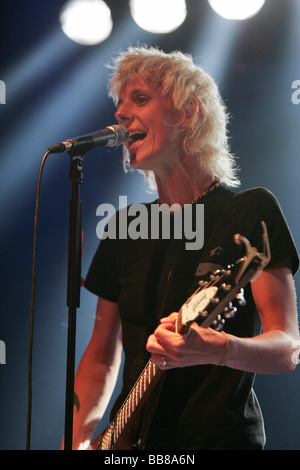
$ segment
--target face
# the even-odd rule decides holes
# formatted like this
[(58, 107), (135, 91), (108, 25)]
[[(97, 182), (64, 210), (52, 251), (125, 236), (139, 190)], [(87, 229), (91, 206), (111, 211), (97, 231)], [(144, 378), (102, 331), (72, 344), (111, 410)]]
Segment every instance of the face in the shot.
[(178, 129), (175, 125), (179, 120), (178, 116), (171, 104), (161, 93), (159, 89), (144, 82), (136, 81), (128, 81), (121, 91), (115, 115), (120, 125), (125, 126), (129, 131), (129, 138), (125, 144), (129, 153), (131, 167), (137, 169), (154, 171), (155, 173), (172, 171), (172, 169), (182, 154), (182, 139), (179, 135)]

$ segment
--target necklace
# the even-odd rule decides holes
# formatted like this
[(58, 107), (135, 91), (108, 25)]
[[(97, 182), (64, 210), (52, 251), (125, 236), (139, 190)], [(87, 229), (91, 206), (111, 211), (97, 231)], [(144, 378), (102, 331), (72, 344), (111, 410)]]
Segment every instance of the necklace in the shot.
[(215, 188), (219, 186), (220, 182), (221, 181), (217, 178), (215, 178), (211, 184), (209, 186), (206, 191), (196, 196), (193, 200), (186, 204), (195, 204), (199, 200), (204, 197), (210, 192), (214, 190)]
[[(217, 178), (215, 178), (211, 184), (209, 186), (206, 191), (196, 196), (193, 200), (188, 203), (185, 203), (181, 208), (178, 204), (179, 207), (174, 210), (171, 211), (164, 207), (161, 209), (163, 212), (167, 212), (171, 214), (177, 213), (184, 209), (185, 206), (196, 204), (198, 201), (204, 197), (209, 193), (219, 186), (220, 182), (221, 181)], [(159, 200), (156, 202), (160, 203)]]

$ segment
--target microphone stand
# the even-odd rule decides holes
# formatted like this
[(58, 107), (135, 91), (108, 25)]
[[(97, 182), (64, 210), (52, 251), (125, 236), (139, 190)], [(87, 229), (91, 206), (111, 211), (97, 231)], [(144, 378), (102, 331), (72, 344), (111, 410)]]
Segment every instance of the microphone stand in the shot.
[(70, 177), (72, 184), (72, 199), (70, 200), (69, 219), (69, 234), (68, 257), (68, 276), (67, 295), (68, 317), (67, 365), (66, 376), (66, 393), (65, 416), (64, 450), (72, 450), (73, 430), (73, 415), (74, 393), (75, 357), (76, 329), (76, 311), (80, 304), (81, 272), (82, 227), (82, 202), (80, 199), (80, 185), (83, 180), (83, 161), (84, 155), (75, 155), (70, 153), (71, 160), (70, 173)]

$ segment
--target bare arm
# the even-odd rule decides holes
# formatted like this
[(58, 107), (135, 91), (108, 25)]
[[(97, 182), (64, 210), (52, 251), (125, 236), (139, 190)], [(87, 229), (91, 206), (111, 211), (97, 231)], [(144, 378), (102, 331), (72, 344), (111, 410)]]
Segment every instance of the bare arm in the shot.
[[(239, 338), (232, 335), (228, 335), (229, 344), (228, 351), (223, 364), (232, 368), (259, 373), (268, 374), (288, 372), (296, 367), (297, 346), (299, 351), (299, 338), (297, 318), (296, 298), (291, 271), (287, 264), (281, 263), (272, 268), (265, 270), (252, 285), (252, 292), (262, 324), (263, 330), (262, 334), (253, 338)], [(149, 338), (147, 348), (152, 354), (153, 361), (158, 365), (162, 365), (162, 356), (164, 356), (168, 364), (165, 368), (181, 367), (200, 364), (219, 364), (224, 354), (226, 347), (226, 336), (209, 328), (202, 328), (194, 322), (191, 329), (192, 333), (187, 338), (172, 332), (172, 322), (174, 318), (173, 314), (162, 320), (161, 324)]]
[(73, 436), (73, 449), (83, 449), (88, 447), (94, 431), (99, 421), (102, 417), (108, 404), (115, 385), (121, 360), (121, 353), (122, 349), (121, 340), (121, 330), (118, 307), (115, 303), (99, 298), (94, 326), (90, 341), (83, 355), (76, 374), (75, 381), (75, 395), (76, 397), (74, 409)]
[(287, 266), (277, 265), (276, 267), (268, 269), (260, 275), (258, 279), (252, 284), (252, 291), (254, 300), (261, 319), (263, 331), (259, 336), (249, 339), (230, 338), (230, 350), (226, 361), (226, 365), (240, 369), (261, 373), (272, 374), (288, 372), (294, 369), (296, 365), (295, 356), (295, 347), (299, 347), (299, 337), (297, 316), (296, 297), (291, 271)]

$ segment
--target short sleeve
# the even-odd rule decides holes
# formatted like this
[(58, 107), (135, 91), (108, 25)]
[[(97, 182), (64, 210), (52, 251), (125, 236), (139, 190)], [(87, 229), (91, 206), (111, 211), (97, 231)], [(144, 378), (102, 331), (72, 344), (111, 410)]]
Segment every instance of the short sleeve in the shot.
[[(249, 236), (251, 240), (261, 240), (261, 229), (260, 222), (263, 221), (266, 223), (270, 245), (271, 259), (269, 267), (273, 266), (278, 263), (285, 260), (290, 260), (293, 275), (299, 268), (299, 259), (294, 240), (284, 215), (277, 199), (270, 191), (264, 188), (256, 188), (240, 193), (242, 205), (242, 216), (244, 219), (243, 224), (247, 225)], [(261, 250), (262, 246), (257, 247)], [(255, 221), (252, 225), (251, 221)]]
[(85, 287), (94, 294), (107, 300), (114, 302), (118, 302), (120, 291), (118, 279), (118, 257), (117, 240), (115, 239), (106, 238), (101, 240), (94, 256), (85, 280)]

